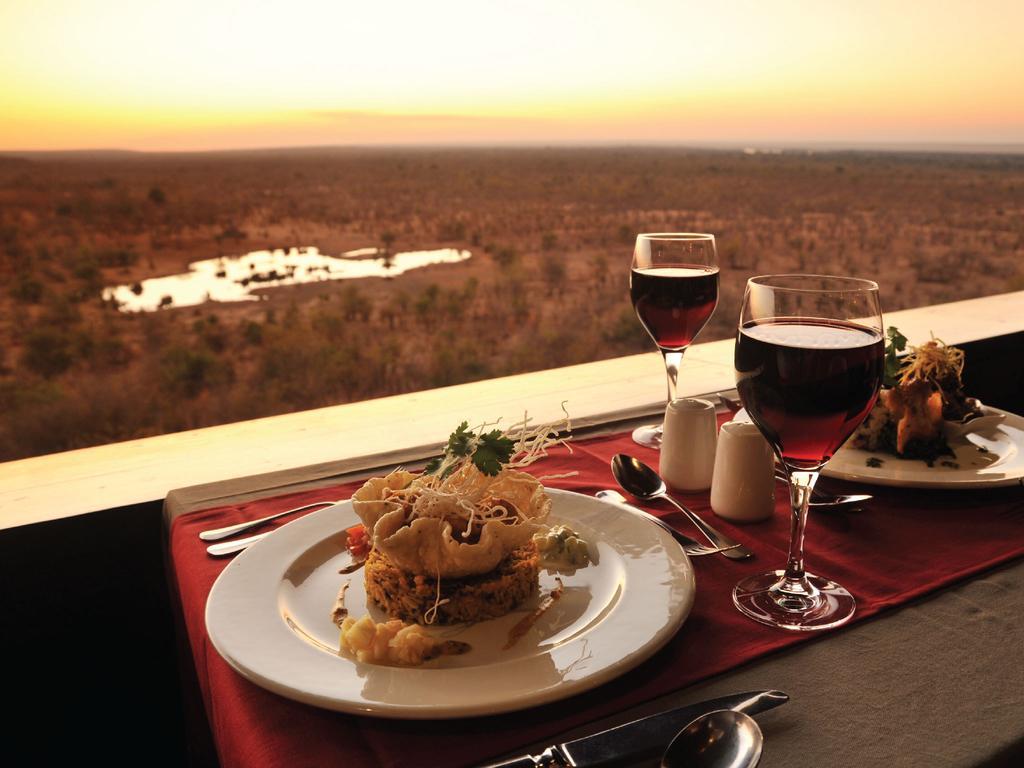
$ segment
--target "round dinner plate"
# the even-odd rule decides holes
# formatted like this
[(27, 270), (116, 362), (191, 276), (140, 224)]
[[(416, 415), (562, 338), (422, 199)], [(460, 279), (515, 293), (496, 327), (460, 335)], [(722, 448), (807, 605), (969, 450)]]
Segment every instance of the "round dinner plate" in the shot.
[[(695, 580), (691, 562), (671, 536), (645, 518), (618, 505), (575, 493), (548, 489), (553, 505), (548, 523), (570, 525), (589, 545), (594, 562), (586, 568), (558, 573), (541, 570), (539, 595), (507, 616), (479, 623), (430, 628), (431, 634), (468, 643), (472, 650), (460, 656), (444, 656), (413, 668), (365, 664), (338, 650), (339, 631), (329, 616), (342, 582), (351, 581), (344, 602), (353, 618), (368, 612), (376, 620), (387, 618), (373, 605), (368, 610), (361, 570), (347, 576), (337, 573), (349, 560), (342, 531), (359, 522), (349, 501), (324, 509), (287, 524), (238, 555), (219, 576), (208, 597), (205, 619), (209, 636), (218, 653), (245, 678), (277, 694), (312, 705), (345, 712), (397, 718), (433, 719), (500, 713), (551, 702), (585, 691), (620, 675), (650, 657), (674, 635), (688, 615), (694, 600)], [(565, 586), (561, 596), (511, 648), (506, 648), (512, 630), (556, 585), (557, 576)]]
[[(824, 476), (879, 485), (926, 488), (974, 488), (1024, 485), (1024, 417), (989, 407), (992, 412), (1006, 414), (1004, 421), (985, 430), (968, 434), (949, 441), (955, 457), (940, 457), (930, 468), (925, 461), (901, 458), (881, 452), (848, 447), (842, 447), (821, 471)], [(871, 459), (880, 461), (880, 466), (868, 466)]]

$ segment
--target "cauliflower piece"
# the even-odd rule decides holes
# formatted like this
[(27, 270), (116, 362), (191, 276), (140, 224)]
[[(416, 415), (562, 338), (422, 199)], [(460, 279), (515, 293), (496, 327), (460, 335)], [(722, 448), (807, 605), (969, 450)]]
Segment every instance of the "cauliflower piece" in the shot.
[(416, 666), (441, 655), (463, 654), (471, 648), (468, 644), (456, 641), (441, 641), (429, 635), (421, 625), (407, 624), (397, 618), (377, 624), (368, 614), (358, 619), (346, 617), (340, 626), (340, 649), (355, 656), (358, 661), (365, 663)]

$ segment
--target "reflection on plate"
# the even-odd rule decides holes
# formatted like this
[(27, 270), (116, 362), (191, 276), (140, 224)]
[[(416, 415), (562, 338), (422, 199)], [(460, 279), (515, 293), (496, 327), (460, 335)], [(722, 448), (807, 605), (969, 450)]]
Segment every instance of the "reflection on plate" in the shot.
[[(848, 447), (842, 448), (824, 468), (822, 474), (833, 478), (883, 485), (928, 488), (968, 488), (1024, 485), (1024, 417), (998, 410), (1007, 416), (1004, 421), (950, 440), (950, 446), (956, 455), (952, 457), (942, 457), (930, 467), (924, 461), (899, 458), (893, 455)], [(879, 466), (868, 466), (873, 459), (881, 460)]]
[[(337, 572), (347, 559), (340, 532), (358, 521), (348, 501), (311, 514), (288, 524), (239, 555), (223, 572), (211, 590), (206, 609), (206, 626), (213, 645), (232, 667), (256, 684), (289, 698), (338, 711), (402, 718), (441, 718), (500, 713), (573, 696), (618, 676), (648, 658), (675, 634), (692, 607), (695, 587), (692, 565), (671, 536), (641, 517), (612, 504), (570, 492), (549, 490), (554, 505), (549, 522), (569, 524), (590, 542), (596, 563), (567, 575), (541, 571), (540, 595), (548, 594), (559, 574), (564, 584), (564, 594), (511, 649), (504, 650), (511, 628), (536, 606), (538, 598), (505, 617), (475, 624), (431, 628), (439, 636), (469, 643), (473, 650), (461, 656), (444, 656), (415, 669), (364, 664), (338, 652), (338, 631), (328, 613), (342, 581), (352, 580), (345, 601), (351, 615), (358, 617), (367, 611), (361, 571), (346, 577)], [(373, 606), (368, 611), (377, 620), (385, 617)]]

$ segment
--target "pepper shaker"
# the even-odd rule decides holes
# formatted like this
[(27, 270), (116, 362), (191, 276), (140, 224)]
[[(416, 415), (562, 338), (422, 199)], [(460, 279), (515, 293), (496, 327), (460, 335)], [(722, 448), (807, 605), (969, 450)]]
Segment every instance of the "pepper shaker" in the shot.
[(710, 401), (691, 398), (679, 398), (668, 403), (665, 414), (659, 467), (661, 476), (670, 487), (683, 491), (703, 491), (711, 487), (717, 438), (715, 407)]
[(710, 500), (712, 509), (718, 517), (736, 522), (755, 522), (770, 518), (774, 512), (775, 502), (774, 455), (770, 446), (757, 427), (751, 423), (731, 421), (722, 425), (715, 458)]

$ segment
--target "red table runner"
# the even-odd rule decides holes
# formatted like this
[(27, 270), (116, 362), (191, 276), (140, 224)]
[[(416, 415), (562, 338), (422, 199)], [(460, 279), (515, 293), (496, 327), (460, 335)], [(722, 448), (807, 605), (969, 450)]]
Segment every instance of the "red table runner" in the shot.
[[(204, 615), (208, 592), (228, 561), (209, 557), (197, 534), (204, 529), (244, 521), (312, 501), (347, 498), (361, 483), (348, 484), (211, 509), (181, 516), (172, 523), (170, 539), (172, 565), (206, 711), (223, 767), (320, 766), (461, 766), (472, 765), (681, 688), (787, 646), (828, 636), (832, 633), (790, 633), (757, 624), (738, 613), (730, 601), (733, 584), (746, 575), (785, 566), (789, 533), (788, 496), (780, 485), (775, 516), (770, 521), (737, 527), (712, 515), (706, 493), (678, 496), (723, 531), (751, 547), (757, 559), (737, 562), (716, 555), (694, 559), (698, 587), (692, 612), (680, 631), (661, 651), (625, 676), (566, 701), (505, 715), (442, 721), (405, 721), (346, 715), (310, 707), (267, 692), (234, 672), (213, 648), (206, 633)], [(813, 513), (807, 528), (806, 567), (835, 579), (855, 595), (858, 605), (854, 622), (976, 574), (1024, 554), (1024, 490), (1017, 488), (966, 491), (872, 488), (875, 498), (861, 513)], [(550, 482), (552, 486), (587, 494), (613, 486), (608, 461), (617, 452), (629, 452), (657, 467), (657, 454), (634, 444), (628, 434), (575, 442), (571, 454), (561, 447), (530, 469), (537, 476), (576, 471), (575, 477)], [(659, 502), (646, 507), (688, 532), (692, 528), (682, 515)]]

